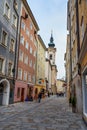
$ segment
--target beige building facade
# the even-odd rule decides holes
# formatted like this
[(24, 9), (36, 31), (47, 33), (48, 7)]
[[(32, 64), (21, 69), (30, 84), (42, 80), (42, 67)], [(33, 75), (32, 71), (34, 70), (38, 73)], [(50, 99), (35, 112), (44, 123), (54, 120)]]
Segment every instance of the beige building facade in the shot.
[(40, 91), (44, 90), (42, 91), (46, 90), (45, 74), (45, 59), (46, 51), (46, 47), (40, 35), (38, 35), (37, 40), (37, 57), (36, 70), (36, 81), (35, 90), (35, 94), (37, 91), (37, 95)]
[[(78, 0), (74, 1), (72, 0), (68, 0), (68, 4), (67, 9), (68, 7), (67, 11), (68, 9), (67, 16), (67, 21), (68, 29), (70, 37), (70, 51), (69, 49), (70, 53), (70, 91), (71, 90), (70, 95), (73, 99), (73, 96), (76, 100), (76, 111), (82, 113), (82, 92), (81, 83), (81, 79), (79, 71), (79, 66), (78, 62), (79, 54), (79, 28), (78, 24), (79, 26), (78, 15)], [(69, 79), (69, 78), (67, 79), (68, 81)], [(67, 68), (68, 70), (68, 65)]]
[(58, 94), (64, 93), (63, 94), (67, 93), (66, 92), (66, 88), (64, 84), (65, 84), (65, 81), (60, 79), (57, 79), (56, 83), (57, 91)]

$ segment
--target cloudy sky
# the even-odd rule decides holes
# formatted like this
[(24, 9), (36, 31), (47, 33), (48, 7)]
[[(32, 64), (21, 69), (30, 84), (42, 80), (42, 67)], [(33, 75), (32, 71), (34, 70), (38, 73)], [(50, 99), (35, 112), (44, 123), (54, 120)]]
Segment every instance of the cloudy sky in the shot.
[(56, 59), (56, 63), (58, 71), (57, 78), (63, 78), (61, 77), (65, 76), (64, 58), (64, 54), (66, 49), (66, 36), (67, 32), (66, 29), (67, 29), (66, 25), (67, 5), (67, 0), (27, 0), (34, 16), (37, 22), (40, 29), (40, 31), (38, 32), (41, 36), (47, 48), (48, 46), (48, 42), (49, 44), (51, 34), (51, 30), (53, 30), (53, 36), (56, 49), (57, 47)]

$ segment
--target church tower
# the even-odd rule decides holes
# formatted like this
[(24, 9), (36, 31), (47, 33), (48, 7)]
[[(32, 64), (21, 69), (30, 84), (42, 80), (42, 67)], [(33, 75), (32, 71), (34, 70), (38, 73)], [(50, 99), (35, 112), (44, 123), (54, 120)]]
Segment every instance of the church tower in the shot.
[(51, 32), (50, 43), (48, 43), (47, 54), (47, 56), (51, 64), (51, 90), (53, 94), (56, 94), (57, 90), (56, 86), (57, 74), (57, 67), (55, 63), (56, 55), (56, 50), (53, 37), (53, 35)]
[(48, 45), (48, 53), (47, 51), (48, 55), (48, 59), (50, 60), (51, 64), (51, 65), (55, 65), (55, 60), (56, 56), (55, 58), (56, 54), (56, 50), (53, 37), (52, 32), (51, 34), (50, 43)]

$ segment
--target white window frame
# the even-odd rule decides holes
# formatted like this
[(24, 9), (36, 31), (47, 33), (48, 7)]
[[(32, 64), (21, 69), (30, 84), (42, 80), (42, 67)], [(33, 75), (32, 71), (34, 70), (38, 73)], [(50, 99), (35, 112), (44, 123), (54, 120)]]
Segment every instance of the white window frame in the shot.
[(32, 54), (32, 47), (30, 45), (30, 54)]
[(26, 41), (25, 47), (28, 51), (29, 46), (28, 42)]
[(2, 73), (4, 76), (5, 72), (5, 63), (6, 61), (4, 57), (0, 56), (0, 57), (3, 61), (2, 65), (3, 63), (2, 67), (2, 71), (0, 73)]
[[(9, 50), (13, 52), (15, 51), (15, 41), (12, 37), (10, 40), (10, 46)], [(13, 48), (11, 48), (12, 41), (13, 39)]]
[[(9, 20), (10, 18), (10, 7), (8, 3), (6, 2), (5, 1), (4, 8), (4, 14)], [(9, 8), (7, 13), (6, 6), (6, 4)]]
[(32, 78), (32, 83), (36, 84), (35, 83), (35, 75), (33, 75)]
[(28, 57), (29, 56), (25, 55), (24, 62), (27, 66), (28, 64)]
[[(15, 27), (17, 27), (17, 17), (13, 12), (12, 21), (12, 25)], [(15, 20), (14, 18), (15, 16)]]
[(31, 82), (31, 74), (29, 72), (28, 77), (28, 82)]
[(28, 72), (24, 71), (24, 78), (23, 76), (24, 81), (27, 81), (27, 73)]
[[(13, 63), (14, 62), (10, 61), (8, 63), (8, 76), (12, 77), (13, 75), (12, 71), (13, 67)], [(9, 75), (9, 72), (9, 64), (11, 64), (11, 71)]]
[(26, 28), (26, 34), (28, 37), (30, 33), (29, 32), (28, 28)]
[(30, 67), (32, 67), (32, 60), (30, 60), (30, 64), (29, 62)]
[(25, 24), (22, 20), (21, 27), (21, 29), (25, 30)]
[(33, 29), (33, 25), (31, 21), (30, 23), (30, 29), (32, 30)]
[[(18, 79), (22, 80), (22, 69), (20, 68), (18, 68)], [(19, 72), (20, 70), (20, 74), (19, 76)]]
[(19, 50), (19, 60), (23, 62), (23, 54), (22, 50)]
[(82, 21), (81, 30), (81, 38), (83, 42), (84, 34), (84, 20)]
[[(6, 46), (7, 46), (8, 35), (7, 30), (6, 32), (3, 28), (2, 30), (1, 39), (1, 45)], [(6, 34), (6, 40), (4, 45), (2, 39), (3, 41), (3, 32), (7, 33)]]
[(25, 37), (21, 36), (20, 41), (21, 44), (24, 45), (24, 38)]

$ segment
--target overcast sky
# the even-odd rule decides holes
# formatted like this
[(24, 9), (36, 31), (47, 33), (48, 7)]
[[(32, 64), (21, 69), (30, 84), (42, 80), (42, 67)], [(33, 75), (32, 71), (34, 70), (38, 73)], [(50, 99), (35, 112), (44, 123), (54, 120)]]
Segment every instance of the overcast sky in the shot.
[(66, 49), (66, 38), (67, 30), (66, 23), (67, 17), (66, 19), (67, 11), (67, 0), (27, 0), (34, 16), (37, 22), (40, 29), (40, 31), (38, 32), (41, 36), (47, 48), (48, 46), (48, 42), (49, 44), (51, 34), (51, 30), (53, 30), (53, 36), (56, 49), (57, 47), (56, 59), (56, 63), (58, 71), (57, 78), (63, 78), (61, 77), (65, 76), (64, 58), (64, 54)]

